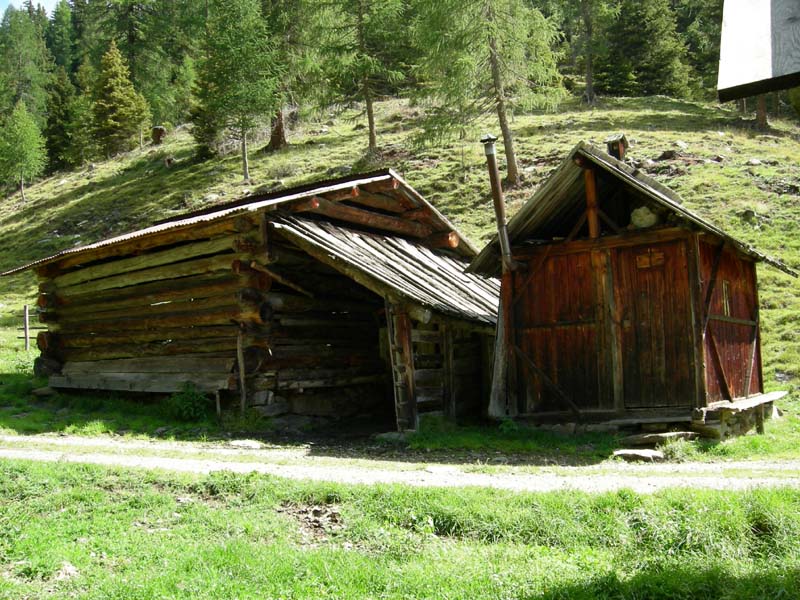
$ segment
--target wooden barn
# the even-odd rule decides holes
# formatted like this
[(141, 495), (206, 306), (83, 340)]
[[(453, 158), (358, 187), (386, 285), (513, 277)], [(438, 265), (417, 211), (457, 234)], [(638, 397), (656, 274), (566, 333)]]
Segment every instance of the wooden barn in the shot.
[(500, 282), (463, 271), (476, 252), (468, 240), (395, 172), (386, 170), (253, 197), (175, 218), (148, 228), (83, 247), (66, 250), (7, 273), (33, 268), (39, 279), (39, 318), (49, 329), (39, 335), (37, 369), (50, 371), (50, 387), (168, 393), (181, 389), (187, 383), (243, 408), (254, 407), (265, 415), (297, 414), (342, 417), (353, 415), (395, 416), (398, 429), (415, 429), (419, 412), (439, 410), (452, 417), (480, 413), (480, 400), (490, 381), (483, 364), (490, 364)]
[[(771, 401), (775, 396), (763, 396), (756, 263), (762, 261), (796, 276), (788, 267), (730, 236), (683, 207), (678, 195), (605, 151), (581, 142), (507, 225), (507, 245), (511, 255), (503, 262), (498, 238), (481, 251), (468, 270), (488, 276), (497, 276), (504, 262), (500, 312), (503, 325), (496, 355), (507, 358), (506, 387), (495, 385), (490, 412), (495, 416), (524, 416), (541, 421), (613, 421), (617, 423), (694, 421), (701, 428), (721, 411), (736, 412)], [(612, 139), (608, 150), (625, 153), (625, 137)]]

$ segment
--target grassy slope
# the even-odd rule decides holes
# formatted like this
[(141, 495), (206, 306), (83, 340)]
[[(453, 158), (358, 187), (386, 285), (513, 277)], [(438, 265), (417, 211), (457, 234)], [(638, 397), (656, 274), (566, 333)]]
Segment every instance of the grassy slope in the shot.
[(570, 598), (794, 598), (800, 581), (799, 521), (800, 492), (782, 489), (734, 493), (676, 490), (643, 497), (624, 491), (613, 494), (522, 494), (480, 489), (447, 490), (313, 484), (220, 472), (202, 478), (70, 465), (46, 465), (3, 461), (0, 472), (0, 598), (409, 598)]
[[(775, 121), (768, 136), (757, 133), (738, 114), (718, 107), (659, 98), (608, 100), (596, 111), (568, 105), (558, 113), (516, 117), (513, 125), (527, 185), (507, 195), (512, 215), (576, 142), (583, 139), (599, 143), (611, 132), (624, 131), (636, 142), (630, 155), (637, 159), (655, 158), (680, 139), (688, 144), (687, 153), (702, 159), (724, 156), (724, 161), (686, 166), (673, 162), (680, 170), (655, 175), (682, 195), (687, 205), (734, 235), (780, 257), (795, 268), (800, 268), (800, 143), (800, 128), (796, 123)], [(239, 159), (235, 156), (204, 162), (193, 162), (191, 137), (184, 131), (173, 134), (166, 145), (97, 164), (94, 168), (54, 176), (31, 187), (26, 204), (15, 194), (0, 205), (0, 269), (8, 268), (70, 246), (93, 241), (213, 202), (227, 201), (251, 191), (299, 184), (337, 174), (339, 168), (367, 169), (361, 158), (367, 135), (353, 113), (346, 113), (325, 124), (309, 123), (299, 127), (291, 138), (292, 146), (278, 154), (255, 154), (250, 167), (256, 183), (244, 186), (239, 175)], [(384, 165), (393, 166), (480, 246), (492, 232), (492, 212), (481, 148), (477, 142), (480, 132), (497, 128), (492, 122), (478, 124), (467, 136), (467, 143), (414, 151), (409, 141), (417, 129), (418, 110), (399, 100), (381, 104), (378, 115)], [(796, 317), (800, 312), (800, 284), (770, 267), (760, 268), (766, 387), (797, 389), (800, 378), (800, 336)], [(3, 280), (0, 295), (0, 327), (15, 324), (8, 315), (34, 294), (34, 281), (30, 273)], [(171, 168), (165, 167), (164, 158), (172, 155), (178, 162)], [(756, 219), (743, 219), (743, 211), (754, 210)], [(761, 159), (761, 166), (747, 166), (751, 158)]]

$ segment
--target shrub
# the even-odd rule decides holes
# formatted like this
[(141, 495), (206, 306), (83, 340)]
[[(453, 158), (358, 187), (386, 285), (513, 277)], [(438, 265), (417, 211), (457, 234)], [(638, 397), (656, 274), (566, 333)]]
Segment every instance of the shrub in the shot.
[(195, 385), (189, 382), (185, 382), (182, 387), (181, 390), (171, 395), (166, 402), (167, 411), (170, 416), (176, 419), (184, 421), (194, 421), (201, 420), (207, 415), (209, 402), (207, 396), (197, 389)]

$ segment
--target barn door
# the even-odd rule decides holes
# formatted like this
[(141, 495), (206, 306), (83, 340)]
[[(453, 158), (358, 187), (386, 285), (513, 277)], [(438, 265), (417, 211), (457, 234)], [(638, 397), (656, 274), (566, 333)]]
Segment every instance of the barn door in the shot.
[(678, 241), (616, 249), (614, 274), (615, 292), (622, 357), (622, 374), (624, 409), (634, 409), (690, 407), (693, 398), (691, 322), (690, 301), (685, 242)]

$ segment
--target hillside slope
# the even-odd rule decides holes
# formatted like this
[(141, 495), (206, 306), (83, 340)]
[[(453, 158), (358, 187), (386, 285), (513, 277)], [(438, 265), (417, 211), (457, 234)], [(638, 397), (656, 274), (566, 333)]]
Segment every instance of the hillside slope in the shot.
[[(398, 99), (379, 105), (379, 142), (384, 150), (380, 161), (367, 164), (361, 159), (367, 136), (355, 110), (319, 123), (303, 123), (293, 132), (289, 149), (271, 155), (256, 151), (251, 158), (252, 183), (242, 184), (238, 155), (201, 162), (194, 160), (191, 136), (184, 129), (171, 134), (164, 146), (137, 151), (72, 173), (59, 173), (31, 187), (25, 204), (16, 193), (0, 204), (0, 269), (4, 270), (64, 248), (96, 241), (179, 213), (264, 190), (271, 190), (378, 166), (392, 166), (481, 247), (493, 231), (492, 212), (482, 148), (477, 141), (483, 131), (496, 129), (494, 122), (478, 123), (461, 142), (415, 150), (410, 141), (418, 131), (419, 110)], [(713, 106), (658, 97), (607, 100), (594, 111), (572, 104), (558, 113), (518, 116), (513, 123), (526, 184), (508, 193), (509, 211), (512, 215), (576, 142), (586, 140), (599, 144), (609, 133), (623, 131), (635, 142), (628, 156), (642, 162), (643, 169), (682, 195), (688, 207), (740, 238), (800, 269), (800, 124), (776, 120), (767, 134), (758, 133), (738, 113)], [(760, 268), (766, 382), (770, 388), (798, 387), (800, 376), (800, 282), (768, 267)], [(26, 273), (3, 280), (0, 289), (0, 327), (14, 324), (8, 315), (35, 294), (34, 276)], [(680, 153), (674, 159), (656, 160), (667, 149)]]

